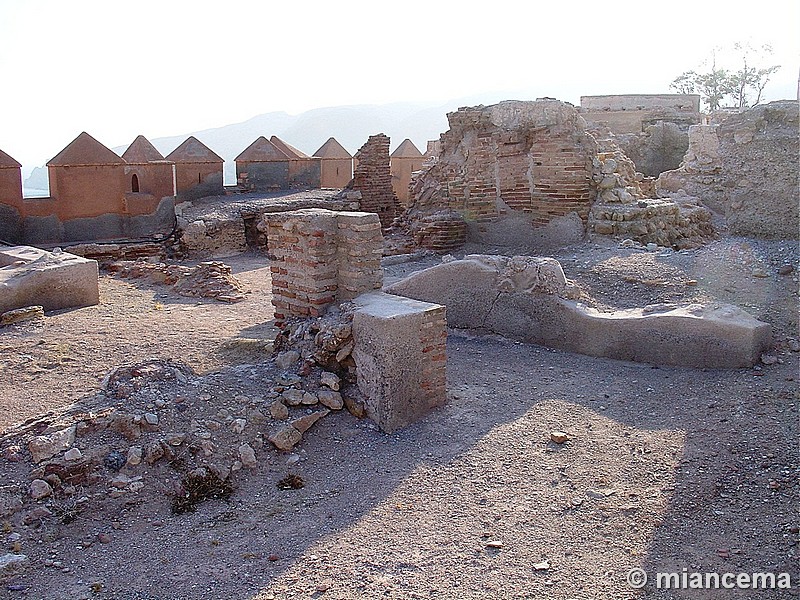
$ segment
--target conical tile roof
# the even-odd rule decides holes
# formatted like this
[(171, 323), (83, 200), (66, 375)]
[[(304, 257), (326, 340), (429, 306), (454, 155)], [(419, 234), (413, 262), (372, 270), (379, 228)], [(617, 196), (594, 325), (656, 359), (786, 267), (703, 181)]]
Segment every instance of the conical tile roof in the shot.
[(286, 162), (289, 158), (284, 152), (269, 140), (267, 140), (264, 136), (260, 136), (249, 146), (236, 157), (235, 161), (240, 162)]
[(83, 132), (77, 137), (52, 159), (46, 164), (49, 166), (70, 166), (93, 165), (108, 165), (125, 164), (125, 161), (111, 150), (99, 142), (87, 133)]
[(352, 158), (352, 156), (335, 138), (331, 137), (314, 153), (314, 157), (324, 158), (339, 159)]
[(21, 164), (6, 153), (0, 150), (0, 168), (20, 168)]
[(423, 155), (413, 143), (410, 139), (405, 139), (391, 155), (392, 158), (423, 158)]
[(139, 135), (135, 139), (123, 154), (122, 157), (128, 164), (142, 164), (155, 161), (163, 161), (164, 157), (143, 135)]
[(166, 160), (172, 161), (178, 163), (204, 163), (217, 162), (222, 163), (224, 160), (196, 138), (194, 136), (190, 136), (166, 157)]
[(270, 139), (272, 143), (286, 154), (289, 158), (302, 159), (306, 159), (311, 158), (301, 151), (285, 142), (276, 136), (272, 135)]

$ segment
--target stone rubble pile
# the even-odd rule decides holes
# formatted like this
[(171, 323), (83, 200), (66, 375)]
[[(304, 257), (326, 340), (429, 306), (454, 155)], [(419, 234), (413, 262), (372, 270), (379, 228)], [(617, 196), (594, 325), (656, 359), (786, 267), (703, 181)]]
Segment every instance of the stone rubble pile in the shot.
[[(156, 359), (116, 369), (105, 378), (102, 391), (76, 404), (57, 416), (50, 414), (8, 430), (0, 439), (0, 454), (10, 477), (0, 485), (0, 517), (11, 529), (35, 536), (38, 525), (58, 521), (66, 525), (80, 513), (104, 510), (116, 503), (130, 502), (169, 503), (184, 494), (186, 477), (210, 474), (235, 488), (236, 478), (270, 470), (281, 461), (275, 451), (290, 452), (318, 420), (345, 407), (360, 418), (365, 412), (356, 386), (351, 385), (356, 367), (350, 354), (353, 348), (350, 308), (346, 306), (320, 319), (296, 320), (286, 326), (279, 339), (280, 350), (266, 364), (234, 366), (220, 373), (198, 376), (182, 363)], [(9, 562), (8, 572), (19, 566), (16, 560)]]
[(643, 244), (655, 243), (660, 246), (682, 249), (697, 247), (714, 237), (710, 211), (703, 206), (697, 198), (683, 194), (676, 194), (669, 198), (646, 198), (642, 188), (643, 176), (637, 172), (634, 164), (621, 150), (611, 138), (603, 138), (598, 143), (601, 150), (593, 160), (593, 171), (592, 178), (597, 187), (597, 198), (590, 211), (588, 221), (589, 230), (595, 234), (616, 236), (635, 240)]
[(171, 265), (138, 260), (139, 261), (118, 261), (105, 266), (106, 270), (125, 278), (144, 278), (153, 283), (171, 286), (181, 295), (191, 297), (213, 298), (225, 302), (234, 303), (244, 300), (245, 289), (232, 273), (229, 266), (217, 261), (202, 262), (193, 267), (175, 264)]

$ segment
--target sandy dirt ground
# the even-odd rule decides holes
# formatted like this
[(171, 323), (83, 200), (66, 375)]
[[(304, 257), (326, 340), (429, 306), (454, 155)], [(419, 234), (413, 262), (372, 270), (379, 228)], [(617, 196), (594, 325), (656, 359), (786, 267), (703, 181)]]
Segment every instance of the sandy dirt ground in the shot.
[[(389, 436), (344, 411), (330, 414), (309, 430), (291, 455), (257, 446), (258, 466), (234, 473), (231, 498), (202, 502), (193, 513), (172, 514), (170, 496), (179, 470), (144, 463), (127, 474), (141, 477), (144, 487), (137, 493), (116, 494), (105, 484), (73, 490), (80, 502), (53, 496), (34, 503), (28, 496), (31, 460), (9, 461), (24, 431), (79, 411), (101, 410), (113, 400), (103, 393), (104, 378), (116, 367), (154, 358), (183, 363), (195, 371), (185, 377), (151, 382), (144, 393), (115, 401), (133, 411), (150, 411), (156, 398), (163, 427), (178, 429), (213, 415), (266, 412), (267, 392), (279, 374), (270, 359), (271, 319), (269, 272), (264, 255), (245, 254), (223, 259), (251, 292), (237, 305), (180, 297), (168, 288), (101, 274), (101, 305), (50, 314), (43, 320), (0, 329), (0, 500), (24, 496), (24, 507), (4, 516), (1, 553), (26, 554), (28, 564), (1, 584), (0, 598), (101, 599), (465, 598), (632, 599), (645, 598), (790, 598), (800, 595), (798, 412), (798, 354), (789, 349), (797, 335), (797, 244), (725, 238), (696, 251), (653, 253), (585, 242), (555, 252), (568, 276), (582, 285), (585, 302), (606, 309), (660, 302), (733, 302), (774, 326), (777, 363), (738, 370), (692, 370), (599, 359), (453, 330), (448, 339), (448, 404), (417, 424)], [(655, 587), (656, 572), (790, 573), (792, 590), (664, 590)], [(387, 282), (440, 259), (431, 257), (387, 268)], [(625, 577), (638, 567), (652, 578), (640, 591), (630, 587)], [(291, 472), (304, 480), (302, 489), (279, 489), (277, 484)], [(84, 441), (122, 447), (123, 440), (98, 436)], [(569, 434), (564, 445), (549, 441), (555, 428)], [(258, 424), (243, 434), (259, 439)], [(783, 265), (793, 265), (793, 273), (778, 275)]]

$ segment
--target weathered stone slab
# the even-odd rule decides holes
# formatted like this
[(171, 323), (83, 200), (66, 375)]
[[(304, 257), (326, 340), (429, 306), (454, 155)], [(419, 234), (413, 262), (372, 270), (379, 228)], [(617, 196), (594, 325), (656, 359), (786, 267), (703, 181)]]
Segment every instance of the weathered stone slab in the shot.
[[(447, 307), (448, 323), (453, 327), (491, 331), (511, 338), (588, 355), (664, 365), (718, 368), (738, 368), (754, 365), (771, 342), (771, 327), (736, 307), (729, 305), (704, 306), (696, 304), (687, 306), (661, 305), (602, 313), (570, 299), (573, 294), (569, 282), (561, 283), (551, 259), (544, 263), (530, 262), (529, 273), (517, 273), (512, 266), (526, 264), (518, 258), (471, 256), (464, 260), (447, 263), (416, 273), (390, 287), (388, 291), (423, 301), (443, 304)], [(546, 282), (540, 281), (543, 273), (547, 273)]]
[(99, 303), (98, 275), (98, 262), (64, 252), (54, 253), (28, 246), (14, 246), (0, 249), (0, 313), (24, 307), (36, 305), (43, 307), (46, 311), (94, 305)]

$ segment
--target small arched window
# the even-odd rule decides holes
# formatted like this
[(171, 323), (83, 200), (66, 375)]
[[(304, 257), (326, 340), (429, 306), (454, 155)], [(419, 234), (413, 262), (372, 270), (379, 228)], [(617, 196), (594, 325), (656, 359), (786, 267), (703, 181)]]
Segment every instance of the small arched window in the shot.
[(131, 188), (132, 192), (137, 193), (140, 191), (138, 175), (137, 174), (133, 174), (131, 180)]
[(202, 174), (200, 173), (198, 173), (198, 184), (202, 184)]

